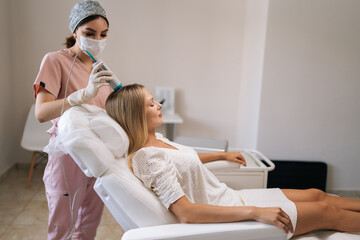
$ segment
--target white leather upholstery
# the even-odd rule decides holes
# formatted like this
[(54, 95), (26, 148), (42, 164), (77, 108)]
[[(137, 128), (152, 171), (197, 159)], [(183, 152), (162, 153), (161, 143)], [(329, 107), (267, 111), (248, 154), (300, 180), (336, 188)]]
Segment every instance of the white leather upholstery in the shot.
[(87, 177), (101, 177), (109, 168), (109, 166), (114, 165), (116, 160), (118, 160), (110, 150), (90, 127), (90, 121), (94, 119), (97, 115), (100, 118), (107, 115), (103, 110), (95, 106), (89, 105), (85, 107), (73, 107), (64, 112), (58, 123), (58, 139), (55, 140), (59, 148), (63, 147), (65, 152), (69, 152)]
[(257, 239), (268, 240), (278, 240), (285, 239), (284, 235), (280, 229), (274, 229), (274, 226), (266, 225), (256, 222), (235, 222), (233, 223), (200, 224), (173, 224), (142, 228), (130, 230), (124, 234), (122, 240), (158, 240), (163, 239), (190, 240), (197, 240), (201, 239), (208, 240), (217, 240), (221, 239), (228, 240), (253, 240)]
[(125, 153), (128, 147), (128, 138), (122, 128), (102, 110), (94, 106), (89, 105), (85, 107), (74, 107), (69, 109), (64, 113), (59, 122), (59, 137), (65, 139), (63, 143), (66, 149), (88, 177), (94, 176), (98, 178), (94, 188), (106, 204), (111, 206), (111, 211), (124, 230), (147, 226), (153, 226), (162, 224), (179, 223), (178, 219), (162, 205), (155, 194), (143, 186), (142, 182), (133, 175), (128, 166), (125, 157)]
[(115, 122), (102, 110), (94, 106), (85, 105), (70, 108), (64, 113), (59, 122), (58, 139), (54, 143), (53, 149), (58, 149), (64, 153), (69, 153), (88, 177), (93, 176), (97, 178), (94, 188), (112, 214), (126, 232), (123, 237), (124, 240), (147, 239), (206, 239), (210, 240), (217, 239), (254, 239), (274, 240), (286, 239), (286, 235), (278, 228), (260, 223), (254, 222), (207, 224), (180, 224), (177, 218), (163, 206), (153, 192), (145, 188), (141, 182), (131, 172), (127, 165), (124, 155), (128, 145), (128, 139), (119, 125)]

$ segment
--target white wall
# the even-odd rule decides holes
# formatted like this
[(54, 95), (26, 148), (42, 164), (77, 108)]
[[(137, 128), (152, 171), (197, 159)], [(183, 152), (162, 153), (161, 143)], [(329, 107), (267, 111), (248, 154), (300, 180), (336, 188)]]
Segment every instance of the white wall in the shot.
[(1, 54), (0, 63), (0, 80), (1, 84), (0, 91), (0, 137), (0, 175), (5, 172), (13, 165), (16, 160), (12, 156), (13, 150), (14, 150), (13, 146), (16, 144), (13, 137), (13, 120), (14, 116), (13, 111), (13, 104), (15, 99), (12, 93), (13, 91), (13, 85), (11, 79), (12, 73), (10, 69), (10, 56), (10, 34), (9, 27), (10, 21), (9, 19), (10, 15), (8, 12), (10, 0), (9, 1), (0, 1), (0, 29), (1, 33), (0, 44), (0, 50)]
[(230, 143), (235, 144), (236, 136), (238, 100), (238, 92), (240, 87), (244, 13), (244, 1), (234, 0), (183, 0), (179, 1), (157, 0), (150, 0), (134, 1), (129, 0), (125, 1), (117, 1), (114, 9), (114, 1), (103, 1), (104, 6), (108, 11), (111, 24), (110, 42), (104, 59), (109, 62), (115, 72), (127, 83), (139, 82), (143, 84), (154, 93), (155, 86), (170, 86), (176, 88), (176, 110), (184, 119), (184, 124), (178, 125), (177, 130), (178, 135), (229, 139)]
[[(187, 136), (209, 137), (229, 139), (230, 143), (234, 145), (236, 141), (237, 114), (241, 72), (244, 7), (245, 1), (233, 0), (122, 0), (100, 1), (106, 10), (110, 23), (109, 42), (102, 57), (124, 83), (142, 83), (154, 93), (155, 86), (170, 86), (176, 88), (176, 110), (184, 119), (184, 124), (177, 125), (177, 134)], [(68, 29), (68, 17), (71, 7), (77, 1), (69, 0), (64, 1), (46, 0), (15, 0), (11, 2), (12, 16), (12, 39), (14, 47), (12, 51), (13, 59), (12, 64), (14, 84), (17, 90), (15, 114), (16, 118), (13, 138), (19, 143), (21, 139), (22, 127), (25, 121), (27, 111), (33, 100), (32, 84), (37, 74), (41, 60), (46, 52), (61, 49), (65, 38), (70, 33)], [(28, 162), (30, 157), (27, 152), (19, 149), (17, 162)]]
[[(360, 169), (357, 161), (359, 137), (359, 99), (355, 92), (359, 89), (359, 18), (356, 12), (360, 2), (353, 0), (206, 0), (99, 0), (107, 11), (110, 22), (109, 43), (103, 57), (117, 75), (126, 83), (140, 82), (154, 92), (155, 86), (172, 86), (176, 88), (176, 109), (186, 121), (176, 129), (179, 135), (229, 139), (231, 147), (256, 147), (272, 158), (327, 161), (330, 167), (328, 184), (330, 188), (358, 188), (355, 183), (360, 182), (355, 169)], [(37, 74), (41, 60), (45, 53), (63, 48), (62, 44), (68, 34), (68, 15), (75, 0), (9, 0), (1, 2), (1, 28), (9, 37), (0, 38), (2, 76), (0, 123), (2, 127), (0, 141), (2, 154), (0, 166), (9, 167), (15, 162), (29, 162), (31, 154), (19, 146), (27, 112), (33, 100), (32, 84)]]
[[(20, 143), (25, 122), (28, 111), (31, 105), (35, 101), (32, 86), (37, 74), (42, 57), (48, 52), (63, 48), (63, 42), (65, 42), (65, 37), (69, 34), (68, 25), (68, 17), (71, 7), (75, 1), (37, 0), (28, 1), (26, 0), (10, 0), (8, 8), (9, 15), (7, 19), (9, 28), (11, 65), (10, 77), (12, 85), (11, 89), (12, 103), (8, 105), (11, 109), (11, 122), (12, 126), (11, 133), (6, 136), (7, 139), (11, 139), (10, 146), (12, 162), (30, 163), (31, 159), (31, 152), (25, 150), (20, 147)], [(7, 112), (1, 112), (1, 115), (7, 115)]]
[(237, 128), (236, 135), (237, 139), (235, 145), (244, 148), (256, 149), (257, 141), (259, 118), (259, 113), (263, 72), (264, 53), (267, 23), (268, 4), (269, 0), (248, 0), (245, 5), (244, 17), (245, 25), (244, 23), (242, 56), (240, 86), (238, 90)]
[(305, 160), (316, 160), (325, 162), (329, 165), (328, 180), (328, 189), (354, 189), (359, 190), (360, 176), (360, 147), (360, 77), (360, 17), (359, 13), (360, 2), (355, 0), (333, 0), (293, 1), (271, 0), (269, 7), (268, 24), (266, 44), (258, 142), (258, 148), (273, 159)]

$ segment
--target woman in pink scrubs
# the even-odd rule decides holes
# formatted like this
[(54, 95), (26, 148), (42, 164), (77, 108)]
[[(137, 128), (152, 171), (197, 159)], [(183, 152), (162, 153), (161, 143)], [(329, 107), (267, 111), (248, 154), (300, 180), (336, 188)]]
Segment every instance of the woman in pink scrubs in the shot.
[[(72, 33), (65, 43), (67, 48), (46, 54), (41, 63), (39, 72), (33, 86), (36, 100), (35, 115), (39, 122), (52, 121), (53, 126), (48, 132), (51, 136), (50, 142), (57, 136), (57, 122), (64, 104), (64, 110), (80, 104), (92, 104), (104, 108), (106, 99), (112, 90), (107, 81), (112, 81), (112, 73), (108, 71), (97, 72), (101, 66), (101, 61), (94, 65), (90, 57), (84, 52), (79, 53), (73, 67), (65, 97), (67, 79), (76, 54), (82, 50), (87, 50), (96, 57), (100, 54), (106, 43), (109, 24), (104, 10), (97, 1), (85, 0), (74, 5), (69, 18), (69, 26)], [(49, 210), (48, 239), (64, 239), (68, 238), (75, 239), (95, 239), (96, 230), (102, 216), (103, 204), (93, 189), (94, 179), (86, 177), (69, 155), (65, 155), (60, 158), (49, 155), (43, 179), (45, 186)], [(73, 208), (73, 215), (70, 210), (70, 199), (73, 200), (76, 191), (78, 191)]]

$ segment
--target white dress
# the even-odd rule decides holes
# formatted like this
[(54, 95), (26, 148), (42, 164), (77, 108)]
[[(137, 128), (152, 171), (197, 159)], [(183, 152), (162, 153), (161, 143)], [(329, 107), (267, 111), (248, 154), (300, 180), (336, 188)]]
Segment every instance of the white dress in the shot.
[[(198, 155), (192, 148), (171, 142), (165, 138), (160, 134), (155, 134), (158, 139), (176, 148), (176, 149), (152, 147), (146, 147), (137, 151), (132, 160), (132, 164), (135, 175), (143, 182), (145, 186), (153, 191), (159, 198), (163, 205), (167, 208), (182, 196), (186, 196), (189, 201), (195, 203), (222, 206), (246, 206), (269, 207), (281, 207), (289, 216), (295, 229), (297, 217), (297, 212), (295, 204), (287, 198), (280, 189), (254, 189), (234, 190), (218, 180), (215, 175), (208, 170), (199, 159)], [(288, 238), (293, 235), (289, 233)]]

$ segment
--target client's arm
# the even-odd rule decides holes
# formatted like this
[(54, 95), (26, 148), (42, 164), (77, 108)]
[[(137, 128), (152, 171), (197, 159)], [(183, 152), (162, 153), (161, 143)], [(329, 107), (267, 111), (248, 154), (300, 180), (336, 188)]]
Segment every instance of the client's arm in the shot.
[(288, 215), (278, 207), (268, 208), (261, 208), (249, 206), (235, 207), (229, 207), (200, 204), (191, 203), (184, 195), (174, 203), (170, 205), (169, 210), (173, 212), (177, 216), (181, 222), (186, 223), (208, 223), (231, 222), (249, 220), (253, 220), (264, 223), (273, 225), (283, 229), (284, 233), (293, 232), (293, 227), (290, 219)]
[(244, 164), (242, 165), (246, 166), (246, 162), (244, 157), (238, 152), (219, 152), (217, 153), (198, 153), (198, 155), (202, 163), (205, 163), (218, 160), (226, 160), (239, 163), (240, 164)]

